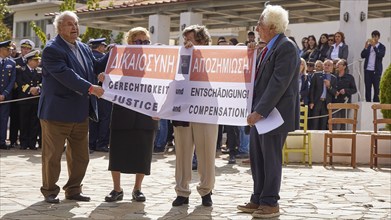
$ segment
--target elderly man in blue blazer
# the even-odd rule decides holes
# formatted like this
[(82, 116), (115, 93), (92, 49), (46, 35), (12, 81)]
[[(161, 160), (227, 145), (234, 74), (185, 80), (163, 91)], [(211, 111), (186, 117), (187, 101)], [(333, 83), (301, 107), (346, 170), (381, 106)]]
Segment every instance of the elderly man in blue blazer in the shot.
[(371, 103), (371, 91), (373, 85), (374, 93), (373, 98), (373, 102), (379, 102), (379, 91), (380, 81), (383, 69), (382, 61), (385, 54), (386, 49), (384, 45), (379, 42), (380, 36), (380, 32), (376, 30), (371, 33), (372, 38), (365, 42), (365, 46), (361, 53), (361, 58), (365, 58), (364, 66), (364, 70), (365, 92), (366, 101)]
[[(288, 17), (288, 12), (280, 6), (267, 5), (261, 15), (256, 29), (261, 39), (268, 44), (261, 53), (257, 63), (257, 67), (254, 86), (254, 95), (252, 108), (252, 112), (247, 119), (247, 123), (251, 126), (250, 133), (250, 157), (253, 182), (253, 192), (250, 199), (250, 202), (245, 205), (239, 205), (238, 209), (244, 212), (252, 213), (252, 216), (256, 218), (269, 218), (279, 216), (279, 207), (278, 202), (281, 183), (282, 167), (282, 148), (287, 136), (288, 132), (299, 128), (299, 76), (300, 60), (297, 46), (283, 34), (285, 31), (289, 22)], [(268, 117), (271, 112), (276, 107), (285, 122), (281, 126), (265, 134), (259, 134), (253, 125), (258, 121)]]
[(102, 96), (104, 91), (97, 83), (97, 77), (94, 73), (94, 69), (98, 71), (103, 71), (107, 62), (108, 55), (96, 60), (90, 48), (85, 44), (78, 41), (79, 31), (78, 18), (76, 14), (66, 10), (55, 17), (54, 25), (58, 34), (55, 38), (48, 42), (42, 54), (43, 75), (41, 96), (38, 109), (38, 114), (42, 129), (42, 184), (41, 191), (47, 203), (59, 203), (58, 194), (61, 188), (56, 184), (59, 178), (61, 158), (65, 142), (67, 147), (66, 151), (69, 179), (63, 187), (66, 199), (81, 201), (90, 201), (90, 198), (82, 194), (81, 183), (85, 175), (89, 160), (88, 139), (88, 117), (97, 120), (97, 102), (96, 98)]

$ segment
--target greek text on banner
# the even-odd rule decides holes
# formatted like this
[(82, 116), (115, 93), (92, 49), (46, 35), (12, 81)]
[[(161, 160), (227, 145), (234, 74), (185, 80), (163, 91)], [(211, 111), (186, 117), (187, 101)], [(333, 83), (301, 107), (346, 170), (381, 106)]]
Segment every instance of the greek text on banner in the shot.
[(255, 67), (255, 53), (246, 47), (232, 46), (199, 46), (186, 49), (178, 46), (158, 46), (131, 45), (127, 46), (117, 46), (112, 49), (106, 69), (103, 87), (105, 91), (103, 98), (114, 103), (150, 116), (174, 120), (215, 124), (238, 125), (246, 125), (246, 119), (251, 110), (251, 105), (253, 94), (253, 86)]

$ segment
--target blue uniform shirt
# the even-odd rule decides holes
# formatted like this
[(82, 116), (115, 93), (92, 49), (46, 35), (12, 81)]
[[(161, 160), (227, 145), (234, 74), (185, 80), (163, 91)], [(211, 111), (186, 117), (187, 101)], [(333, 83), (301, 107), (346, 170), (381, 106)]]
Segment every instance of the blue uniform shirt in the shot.
[(0, 94), (5, 96), (6, 100), (10, 98), (11, 92), (13, 88), (15, 83), (16, 77), (15, 61), (14, 61), (8, 57), (4, 59), (4, 63), (1, 67), (1, 64), (3, 59), (0, 60)]

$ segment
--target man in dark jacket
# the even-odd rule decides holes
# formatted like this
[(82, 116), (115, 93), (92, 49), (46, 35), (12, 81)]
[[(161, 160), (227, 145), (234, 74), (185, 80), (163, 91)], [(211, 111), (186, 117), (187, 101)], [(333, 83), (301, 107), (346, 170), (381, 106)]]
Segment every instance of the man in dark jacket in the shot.
[(365, 87), (365, 93), (366, 101), (371, 103), (371, 96), (372, 84), (374, 91), (373, 102), (379, 102), (379, 88), (381, 75), (383, 70), (382, 62), (383, 56), (384, 58), (386, 48), (383, 44), (379, 42), (380, 36), (380, 32), (376, 30), (371, 33), (372, 38), (365, 42), (365, 47), (361, 53), (361, 57), (365, 59), (364, 65), (364, 69), (365, 77), (364, 75)]
[[(279, 206), (278, 202), (281, 183), (282, 167), (282, 151), (288, 132), (298, 129), (299, 117), (299, 83), (298, 83), (300, 63), (297, 46), (289, 39), (284, 34), (288, 24), (288, 12), (280, 6), (267, 5), (260, 17), (256, 29), (260, 36), (261, 40), (265, 41), (267, 45), (263, 50), (260, 57), (257, 62), (257, 69), (255, 73), (254, 92), (252, 112), (247, 118), (248, 125), (251, 126), (250, 133), (250, 152), (251, 168), (253, 180), (253, 191), (249, 203), (237, 207), (240, 211), (251, 213), (254, 218), (269, 218), (279, 216)], [(254, 124), (263, 118), (267, 118), (274, 108), (279, 111), (284, 121), (282, 125), (275, 129), (264, 134), (259, 134)]]
[[(42, 71), (40, 67), (38, 67), (40, 62), (40, 50), (34, 50), (23, 56), (26, 60), (26, 66), (21, 67), (17, 68), (17, 72), (16, 81), (18, 85), (17, 90), (17, 98), (25, 98), (36, 97), (40, 95), (41, 88), (42, 84)], [(21, 149), (26, 149), (37, 150), (36, 146), (38, 134), (40, 129), (39, 121), (37, 115), (38, 106), (39, 98), (34, 98), (17, 102), (19, 106), (20, 120), (20, 137), (19, 137)]]
[[(310, 97), (309, 107), (312, 111), (312, 117), (327, 115), (327, 104), (331, 102), (337, 91), (336, 86), (336, 77), (332, 74), (333, 68), (333, 61), (329, 60), (325, 60), (324, 65), (324, 72), (318, 72), (314, 74), (311, 80), (310, 89), (310, 93), (309, 97)], [(320, 118), (316, 118), (312, 119), (312, 129), (317, 130), (327, 130), (327, 117), (322, 117)]]

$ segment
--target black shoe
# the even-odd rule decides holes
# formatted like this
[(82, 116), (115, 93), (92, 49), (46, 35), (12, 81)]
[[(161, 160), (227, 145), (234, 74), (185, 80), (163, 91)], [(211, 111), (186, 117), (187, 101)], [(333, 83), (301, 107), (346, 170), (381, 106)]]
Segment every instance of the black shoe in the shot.
[(60, 201), (57, 197), (57, 195), (52, 194), (46, 197), (45, 198), (45, 202), (54, 204), (58, 204)]
[(133, 200), (137, 201), (138, 202), (142, 202), (146, 201), (146, 198), (143, 193), (139, 190), (135, 190), (132, 192), (132, 196)]
[(236, 159), (234, 155), (230, 155), (229, 157), (228, 164), (236, 164)]
[(203, 196), (202, 197), (202, 205), (205, 206), (209, 207), (212, 206), (213, 203), (211, 198), (212, 192), (211, 192)]
[(173, 201), (172, 206), (180, 206), (184, 204), (189, 204), (189, 198), (187, 197), (177, 196), (177, 198)]
[(197, 170), (198, 167), (196, 166), (198, 165), (193, 163), (192, 166), (192, 170), (194, 170), (192, 171)]
[(153, 153), (154, 154), (163, 154), (165, 152), (165, 148), (156, 148), (158, 147), (154, 148)]
[(9, 150), (10, 148), (10, 146), (5, 144), (4, 145), (0, 145), (0, 149), (2, 149)]
[(108, 202), (110, 202), (119, 201), (123, 199), (123, 191), (119, 192), (118, 192), (114, 190), (112, 190), (109, 195), (105, 197), (105, 201)]
[(29, 147), (30, 150), (38, 150), (38, 148), (34, 147)]
[(101, 152), (109, 152), (109, 148), (107, 147), (99, 147), (101, 148), (96, 148), (95, 152), (96, 151)]
[(71, 200), (82, 201), (89, 202), (90, 201), (90, 197), (86, 196), (85, 197), (82, 193), (78, 193), (76, 194), (75, 194), (71, 196), (67, 196), (66, 199)]

